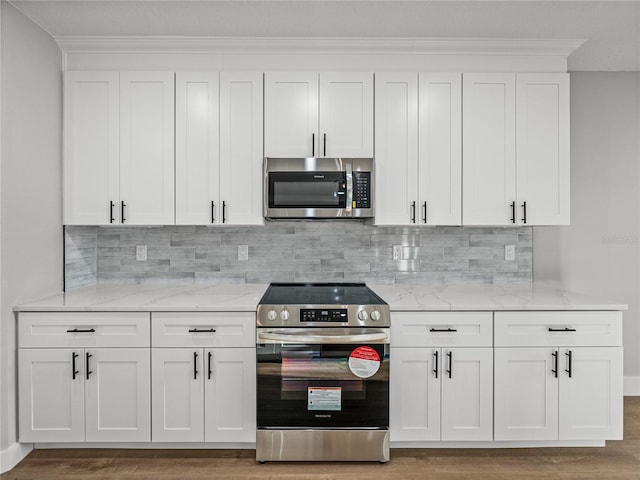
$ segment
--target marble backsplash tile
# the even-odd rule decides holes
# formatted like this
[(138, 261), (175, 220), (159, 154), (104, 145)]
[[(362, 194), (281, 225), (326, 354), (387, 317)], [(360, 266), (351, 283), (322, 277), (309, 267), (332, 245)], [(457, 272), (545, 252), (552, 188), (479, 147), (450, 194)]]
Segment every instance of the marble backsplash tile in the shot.
[[(332, 220), (328, 221), (287, 221), (267, 222), (265, 226), (215, 228), (195, 226), (137, 227), (66, 227), (65, 277), (68, 290), (93, 283), (251, 283), (319, 281), (363, 281), (371, 283), (453, 283), (468, 282), (491, 283), (519, 283), (532, 281), (532, 227), (500, 228), (470, 227), (373, 227), (370, 222)], [(516, 261), (504, 261), (504, 247), (507, 243), (515, 245)], [(136, 261), (136, 245), (147, 245), (147, 261)], [(248, 260), (238, 260), (238, 245), (248, 245)], [(402, 260), (392, 260), (392, 245), (402, 245)]]

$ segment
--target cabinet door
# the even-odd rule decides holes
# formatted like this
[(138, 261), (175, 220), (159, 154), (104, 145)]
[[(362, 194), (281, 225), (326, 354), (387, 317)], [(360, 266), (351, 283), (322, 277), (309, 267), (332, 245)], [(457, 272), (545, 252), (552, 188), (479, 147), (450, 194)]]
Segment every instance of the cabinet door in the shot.
[(319, 102), (319, 135), (318, 156), (337, 157), (372, 158), (373, 152), (373, 74), (369, 72), (336, 73), (320, 73)]
[(558, 351), (554, 348), (496, 348), (494, 353), (495, 373), (494, 380), (495, 384), (494, 407), (495, 414), (494, 429), (494, 440), (558, 440), (558, 381), (553, 372), (555, 365), (553, 353)]
[[(441, 384), (439, 378), (441, 374), (441, 349), (419, 348), (391, 348), (390, 381), (390, 441), (417, 441), (440, 440), (440, 394)], [(440, 364), (436, 366), (436, 357)]]
[(255, 442), (256, 426), (256, 366), (255, 349), (247, 348), (220, 348), (205, 350), (205, 442)]
[(569, 225), (570, 189), (569, 74), (518, 74), (516, 88), (517, 136), (516, 140), (517, 173), (518, 221), (524, 223), (524, 202), (526, 202), (526, 224), (537, 225)]
[(419, 73), (419, 204), (420, 210), (419, 223), (431, 225), (461, 225), (462, 219), (462, 155), (461, 151), (462, 115), (462, 96), (461, 73)]
[(157, 442), (202, 442), (204, 438), (204, 400), (203, 379), (206, 374), (203, 369), (203, 349), (173, 348), (152, 348), (152, 441)]
[(318, 145), (318, 73), (306, 72), (266, 72), (265, 77), (265, 126), (264, 153), (265, 157), (300, 157), (319, 156)]
[(262, 193), (263, 137), (263, 73), (245, 72), (222, 72), (221, 77), (220, 97), (221, 104), (220, 111), (221, 119), (220, 130), (221, 150), (220, 169), (221, 189), (220, 202), (224, 209), (218, 208), (219, 223), (254, 225), (263, 223), (262, 205), (263, 197)]
[[(64, 225), (101, 225), (120, 222), (115, 208), (119, 200), (119, 78), (117, 72), (68, 72), (65, 77), (64, 142)], [(110, 217), (112, 201), (114, 205), (114, 216)]]
[(82, 349), (19, 349), (19, 439), (21, 443), (42, 442), (83, 442), (85, 438), (84, 417), (84, 369)]
[(85, 393), (86, 417), (86, 442), (147, 442), (151, 441), (150, 416), (150, 348), (139, 348), (123, 349), (113, 348), (111, 349), (86, 349), (84, 361), (86, 370)]
[(375, 94), (375, 150), (376, 154), (375, 193), (375, 223), (379, 225), (415, 225), (419, 215), (417, 202), (418, 181), (417, 177), (418, 153), (418, 94), (417, 73), (380, 73), (376, 75)]
[(215, 223), (216, 219), (215, 209), (219, 203), (219, 73), (179, 72), (176, 76), (176, 121), (175, 130), (176, 150), (175, 165), (176, 183), (175, 187), (176, 201), (176, 224), (203, 225)]
[(441, 439), (449, 441), (463, 440), (468, 441), (488, 441), (493, 440), (493, 348), (455, 348), (453, 349), (442, 349), (442, 382)]
[(120, 200), (125, 203), (123, 223), (130, 224), (166, 225), (174, 222), (174, 74), (167, 72), (121, 72), (120, 77), (120, 137), (121, 145), (120, 168)]
[(464, 74), (463, 79), (463, 225), (510, 225), (512, 216), (511, 206), (516, 200), (515, 122), (515, 74), (494, 73), (490, 74)]
[[(559, 411), (559, 440), (582, 440), (605, 439), (621, 440), (623, 436), (623, 386), (622, 347), (574, 347), (560, 349), (560, 364)], [(569, 354), (571, 354), (571, 368), (569, 368)], [(570, 378), (566, 370), (571, 370)]]

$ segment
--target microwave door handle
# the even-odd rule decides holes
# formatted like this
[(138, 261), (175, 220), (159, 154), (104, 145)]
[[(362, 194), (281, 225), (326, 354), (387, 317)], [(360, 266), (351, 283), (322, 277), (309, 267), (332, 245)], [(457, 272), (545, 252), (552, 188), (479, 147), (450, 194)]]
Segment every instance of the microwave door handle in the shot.
[(352, 210), (353, 194), (353, 177), (351, 164), (345, 164), (346, 172), (346, 213), (351, 214)]

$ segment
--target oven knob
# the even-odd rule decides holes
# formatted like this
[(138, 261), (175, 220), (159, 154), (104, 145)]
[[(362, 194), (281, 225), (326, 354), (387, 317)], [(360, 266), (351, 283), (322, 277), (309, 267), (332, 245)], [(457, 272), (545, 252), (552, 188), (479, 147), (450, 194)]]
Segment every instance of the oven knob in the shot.
[(381, 313), (377, 310), (373, 310), (371, 313), (371, 318), (373, 321), (377, 321), (380, 320), (381, 316)]
[(366, 321), (367, 320), (369, 316), (367, 312), (364, 310), (360, 310), (357, 315), (359, 320), (364, 321)]
[(280, 319), (283, 321), (287, 321), (289, 318), (289, 312), (286, 310), (282, 310), (280, 313)]
[(271, 309), (272, 310), (269, 310), (267, 314), (267, 318), (269, 321), (273, 321), (276, 320), (277, 316), (277, 314), (275, 310)]

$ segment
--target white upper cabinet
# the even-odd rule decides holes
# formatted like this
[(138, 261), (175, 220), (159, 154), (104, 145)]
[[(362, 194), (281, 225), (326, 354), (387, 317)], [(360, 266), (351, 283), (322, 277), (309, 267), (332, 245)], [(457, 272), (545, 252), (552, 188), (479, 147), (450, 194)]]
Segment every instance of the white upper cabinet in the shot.
[(463, 159), (463, 225), (560, 225), (569, 223), (569, 163), (569, 74), (493, 74), (465, 74), (463, 84)]
[(263, 78), (261, 72), (225, 72), (221, 73), (179, 72), (176, 76), (176, 224), (198, 225), (241, 224), (263, 224), (262, 214), (263, 110)]
[(376, 75), (375, 96), (375, 145), (376, 157), (375, 188), (376, 194), (375, 223), (379, 225), (410, 225), (416, 223), (418, 181), (416, 173), (418, 166), (418, 76), (414, 73), (380, 73)]
[(569, 117), (569, 74), (518, 74), (516, 82), (516, 147), (517, 169), (517, 195), (520, 214), (517, 219), (518, 223), (537, 225), (569, 225), (570, 213), (570, 144)]
[(220, 76), (220, 204), (222, 210), (218, 210), (221, 223), (236, 225), (254, 225), (263, 223), (262, 196), (263, 134), (263, 74), (259, 72), (223, 72)]
[(373, 157), (373, 75), (369, 73), (353, 72), (349, 73), (320, 73), (320, 98), (318, 142), (317, 152), (319, 156), (336, 157), (369, 158)]
[(176, 75), (176, 163), (175, 167), (176, 179), (176, 224), (197, 225), (216, 223), (216, 209), (219, 204), (219, 81), (219, 73), (179, 72)]
[(376, 225), (461, 225), (461, 219), (461, 73), (390, 73), (376, 74), (375, 137), (376, 159)]
[(418, 192), (420, 213), (418, 223), (430, 225), (460, 225), (462, 220), (462, 151), (461, 139), (462, 127), (462, 90), (460, 73), (419, 73), (419, 148), (418, 173), (419, 183)]
[(265, 156), (274, 157), (308, 157), (312, 156), (373, 157), (373, 74), (369, 72), (326, 73), (304, 72), (267, 72), (265, 76)]
[(127, 224), (174, 224), (174, 72), (121, 72), (120, 77), (120, 123), (121, 159), (120, 164), (121, 222)]
[(64, 173), (64, 223), (68, 225), (102, 225), (119, 222), (115, 215), (119, 198), (119, 76), (117, 72), (68, 72), (65, 79), (65, 135), (64, 150), (65, 154)]
[(509, 225), (515, 211), (516, 192), (515, 119), (515, 74), (503, 73), (477, 74), (463, 75), (463, 157), (464, 161), (463, 176), (463, 225)]

